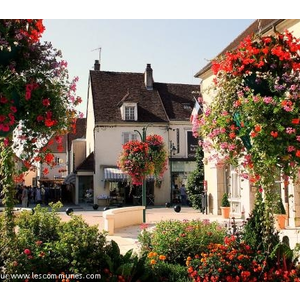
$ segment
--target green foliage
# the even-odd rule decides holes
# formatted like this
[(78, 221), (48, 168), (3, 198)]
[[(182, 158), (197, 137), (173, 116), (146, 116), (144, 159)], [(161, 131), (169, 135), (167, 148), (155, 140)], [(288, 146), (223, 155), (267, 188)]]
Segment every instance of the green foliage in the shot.
[(113, 239), (110, 244), (107, 246), (105, 255), (104, 260), (103, 268), (104, 272), (103, 271), (104, 276), (103, 281), (115, 282), (118, 281), (134, 282), (139, 281), (150, 281), (150, 278), (154, 278), (153, 277), (151, 270), (146, 268), (145, 259), (146, 261), (146, 256), (142, 256), (140, 257), (131, 250), (127, 251), (123, 256), (121, 253), (118, 245)]
[(278, 196), (275, 203), (273, 211), (274, 214), (286, 214), (286, 211), (281, 198), (282, 197)]
[[(1, 266), (3, 266), (6, 274), (14, 274), (15, 278), (9, 276), (6, 280), (15, 281), (59, 281), (67, 279), (60, 277), (64, 274), (77, 275), (72, 280), (89, 281), (101, 281), (107, 244), (106, 239), (106, 234), (99, 232), (98, 226), (90, 226), (79, 216), (72, 215), (71, 221), (66, 222), (62, 222), (57, 212), (62, 205), (59, 203), (55, 204), (50, 204), (51, 210), (37, 206), (33, 215), (30, 211), (24, 211), (19, 214), (16, 221), (17, 226), (16, 237), (13, 243), (10, 244), (10, 250), (3, 259)], [(94, 274), (99, 277), (86, 278), (86, 274)], [(28, 276), (28, 279), (20, 278), (21, 274)], [(4, 246), (1, 240), (0, 249)], [(39, 274), (39, 276), (34, 276), (31, 274)]]
[(147, 265), (151, 272), (151, 281), (156, 282), (185, 282), (190, 281), (190, 280), (187, 275), (186, 267), (179, 264), (176, 264), (168, 263), (164, 261), (158, 261), (154, 264), (151, 264), (152, 259), (151, 261), (149, 261)]
[(265, 204), (261, 198), (257, 198), (255, 204), (254, 208), (244, 227), (242, 232), (242, 236), (243, 240), (253, 248), (261, 251), (265, 253), (269, 253), (272, 248), (279, 243), (279, 238), (278, 233), (276, 233), (274, 229), (268, 236), (268, 241), (265, 240), (266, 232), (265, 213), (264, 215), (265, 209)]
[(151, 231), (145, 229), (139, 234), (138, 238), (141, 248), (141, 252), (147, 254), (151, 252), (159, 253), (166, 256), (166, 262), (176, 264), (185, 265), (185, 260), (187, 256), (193, 255), (204, 250), (210, 242), (221, 243), (226, 233), (225, 228), (221, 227), (217, 222), (210, 222), (207, 220), (193, 220), (189, 221), (169, 220), (164, 221), (157, 222), (155, 229)]
[(203, 151), (201, 147), (198, 147), (196, 153), (196, 158), (197, 168), (192, 172), (190, 174), (188, 178), (187, 185), (187, 192), (188, 196), (193, 208), (198, 209), (202, 209), (202, 195), (203, 190), (204, 172), (204, 168), (202, 160), (203, 160)]
[(230, 203), (228, 199), (228, 194), (226, 193), (224, 193), (221, 201), (221, 207), (230, 207)]
[(54, 240), (58, 240), (59, 236), (60, 228), (60, 224), (61, 220), (58, 214), (58, 210), (62, 207), (61, 201), (56, 203), (50, 203), (50, 212), (48, 207), (42, 207), (38, 204), (32, 211), (23, 211), (17, 216), (16, 221), (16, 225), (18, 228), (18, 239), (21, 246), (26, 247), (27, 244), (39, 240), (45, 242), (49, 242)]

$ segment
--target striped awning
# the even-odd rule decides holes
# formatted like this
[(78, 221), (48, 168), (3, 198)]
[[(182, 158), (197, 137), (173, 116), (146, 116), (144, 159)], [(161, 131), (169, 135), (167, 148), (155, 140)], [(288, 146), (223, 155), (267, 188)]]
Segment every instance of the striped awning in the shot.
[(76, 174), (72, 172), (71, 174), (70, 172), (70, 174), (65, 177), (67, 178), (65, 178), (63, 183), (66, 184), (74, 184), (75, 186), (76, 180)]
[(128, 179), (128, 175), (122, 172), (120, 169), (116, 168), (104, 168), (104, 179), (107, 181), (126, 181)]
[[(123, 181), (127, 181), (129, 177), (129, 175), (121, 171), (120, 169), (116, 168), (104, 168), (104, 180), (107, 181), (114, 182)], [(154, 180), (154, 176), (147, 176), (146, 180), (149, 181), (150, 181)]]

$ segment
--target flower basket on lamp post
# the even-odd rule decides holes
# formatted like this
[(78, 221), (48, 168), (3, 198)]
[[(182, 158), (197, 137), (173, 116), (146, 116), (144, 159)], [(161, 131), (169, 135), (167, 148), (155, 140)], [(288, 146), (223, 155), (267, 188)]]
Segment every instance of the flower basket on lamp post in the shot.
[[(156, 180), (160, 180), (166, 170), (167, 158), (167, 153), (165, 149), (162, 137), (158, 135), (152, 135), (146, 136), (147, 127), (143, 127), (142, 134), (138, 130), (134, 130), (140, 134), (141, 141), (129, 141), (123, 145), (123, 150), (118, 160), (117, 164), (119, 168), (130, 176), (132, 185), (142, 185), (142, 205), (146, 207), (146, 175), (154, 175)], [(144, 208), (143, 213), (143, 222), (146, 222), (146, 213)]]
[(274, 230), (273, 214), (272, 210), (278, 192), (273, 188), (278, 175), (293, 182), (297, 180), (300, 164), (300, 109), (299, 105), (300, 95), (300, 40), (286, 29), (283, 33), (274, 31), (272, 35), (264, 36), (260, 34), (245, 37), (237, 47), (214, 60), (212, 64), (212, 70), (214, 74), (213, 85), (208, 89), (208, 93), (214, 90), (213, 101), (203, 104), (205, 111), (201, 117), (199, 131), (199, 135), (204, 137), (203, 145), (205, 152), (214, 154), (209, 157), (210, 161), (223, 159), (229, 164), (235, 167), (239, 167), (239, 172), (244, 179), (248, 179), (251, 185), (255, 186), (257, 192), (256, 197), (257, 201), (265, 201), (264, 211), (260, 211), (262, 223), (264, 224), (264, 243), (271, 244)]

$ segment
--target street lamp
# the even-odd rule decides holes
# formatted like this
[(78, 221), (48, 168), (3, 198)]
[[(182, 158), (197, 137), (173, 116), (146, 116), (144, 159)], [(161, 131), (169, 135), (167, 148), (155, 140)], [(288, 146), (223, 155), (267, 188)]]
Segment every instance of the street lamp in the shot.
[[(146, 221), (146, 178), (144, 178), (142, 182), (142, 206), (144, 206), (143, 213), (143, 223), (147, 222)], [(147, 126), (142, 128), (142, 135), (139, 130), (135, 130), (133, 131), (138, 133), (140, 137), (142, 142), (145, 142), (146, 140), (146, 134), (147, 128), (152, 124), (148, 124)]]
[(171, 160), (173, 156), (174, 155), (176, 150), (177, 150), (172, 141), (170, 141), (169, 159), (170, 169), (170, 184), (171, 182), (170, 189), (170, 203), (172, 203), (172, 197), (173, 189), (172, 182), (173, 184), (172, 179), (172, 162)]

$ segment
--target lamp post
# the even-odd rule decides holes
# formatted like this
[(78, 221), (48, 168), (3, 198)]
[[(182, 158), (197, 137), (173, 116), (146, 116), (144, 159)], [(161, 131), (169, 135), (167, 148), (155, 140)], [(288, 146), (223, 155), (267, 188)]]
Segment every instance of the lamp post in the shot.
[[(144, 206), (143, 213), (143, 223), (147, 222), (146, 221), (146, 178), (144, 178), (142, 182), (142, 206)], [(146, 134), (147, 128), (148, 128), (150, 124), (146, 125), (148, 126), (142, 128), (142, 134), (137, 130), (133, 130), (138, 133), (140, 137), (142, 142), (145, 142), (146, 140)]]
[(170, 191), (171, 189), (170, 194), (170, 203), (172, 203), (172, 198), (173, 188), (172, 183), (173, 185), (172, 178), (172, 160), (171, 160), (173, 156), (173, 152), (175, 152), (177, 150), (172, 141), (170, 141), (170, 149), (169, 156), (170, 172)]

